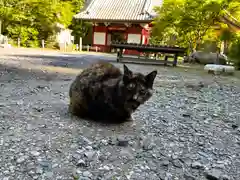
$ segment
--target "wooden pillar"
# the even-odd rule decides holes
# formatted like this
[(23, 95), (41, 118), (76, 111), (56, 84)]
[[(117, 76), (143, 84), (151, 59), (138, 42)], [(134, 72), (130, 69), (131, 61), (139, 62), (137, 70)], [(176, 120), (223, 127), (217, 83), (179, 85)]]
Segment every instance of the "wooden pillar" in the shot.
[[(126, 42), (128, 42), (128, 38), (129, 30), (129, 26), (126, 26), (125, 38)], [(124, 50), (124, 53), (122, 50), (121, 54), (121, 56), (123, 52), (124, 54), (129, 52), (127, 51), (129, 50)]]
[(104, 51), (108, 51), (108, 28), (106, 26), (105, 33), (105, 44)]
[(177, 65), (177, 61), (178, 55), (177, 52), (174, 56), (173, 66), (176, 66)]
[(117, 62), (121, 62), (121, 60), (123, 56), (122, 57), (123, 51), (122, 47), (121, 49), (120, 47), (120, 51), (117, 52)]
[(94, 35), (95, 29), (95, 25), (93, 25), (92, 29), (93, 27), (92, 34), (92, 45), (94, 45)]
[(165, 55), (164, 60), (164, 66), (167, 66), (168, 57), (169, 56)]
[(104, 22), (105, 28), (105, 39), (104, 52), (109, 52), (110, 46), (108, 44), (108, 26), (111, 24), (108, 22)]

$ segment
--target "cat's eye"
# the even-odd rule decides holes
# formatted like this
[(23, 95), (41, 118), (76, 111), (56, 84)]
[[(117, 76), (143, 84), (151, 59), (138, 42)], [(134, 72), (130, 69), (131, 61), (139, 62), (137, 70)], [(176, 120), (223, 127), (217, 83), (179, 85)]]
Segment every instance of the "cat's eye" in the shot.
[(129, 89), (133, 89), (135, 86), (136, 85), (132, 83), (131, 82), (128, 86)]
[(140, 94), (145, 94), (147, 92), (144, 90), (140, 90)]

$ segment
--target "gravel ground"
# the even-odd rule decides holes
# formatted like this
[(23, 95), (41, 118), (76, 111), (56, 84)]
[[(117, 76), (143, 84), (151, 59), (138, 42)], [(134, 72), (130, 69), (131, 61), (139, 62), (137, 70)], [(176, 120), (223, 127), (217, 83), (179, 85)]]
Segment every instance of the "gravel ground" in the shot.
[[(155, 92), (152, 98), (133, 115), (134, 121), (118, 125), (109, 125), (96, 123), (71, 117), (67, 112), (69, 85), (75, 77), (75, 73), (53, 73), (44, 71), (28, 70), (15, 67), (48, 63), (63, 66), (83, 68), (92, 61), (101, 58), (93, 55), (89, 56), (61, 57), (35, 57), (16, 55), (0, 55), (0, 88), (1, 92), (0, 97), (0, 180), (40, 180), (44, 179), (59, 180), (98, 180), (128, 180), (207, 180), (240, 180), (240, 80), (232, 77), (216, 77), (192, 71), (186, 71), (175, 68), (156, 67), (159, 72), (154, 85)], [(149, 66), (129, 65), (131, 69), (145, 73), (154, 68)], [(121, 63), (116, 66), (122, 67)]]

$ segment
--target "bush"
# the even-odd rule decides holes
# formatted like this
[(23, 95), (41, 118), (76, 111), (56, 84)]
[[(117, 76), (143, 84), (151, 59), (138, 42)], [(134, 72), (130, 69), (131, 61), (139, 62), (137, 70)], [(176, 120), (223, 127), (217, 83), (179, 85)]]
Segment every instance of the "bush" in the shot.
[(46, 48), (55, 49), (59, 49), (59, 47), (58, 43), (56, 39), (56, 35), (53, 35), (49, 36), (47, 40), (45, 42), (45, 46)]
[(17, 41), (11, 38), (9, 38), (8, 41), (9, 45), (10, 44), (12, 45), (10, 46), (17, 47)]
[(39, 46), (38, 37), (38, 33), (37, 29), (29, 27), (23, 26), (11, 26), (11, 25), (7, 27), (8, 33), (9, 33), (9, 37), (17, 42), (18, 37), (20, 37), (20, 41), (21, 46), (26, 47), (37, 47)]

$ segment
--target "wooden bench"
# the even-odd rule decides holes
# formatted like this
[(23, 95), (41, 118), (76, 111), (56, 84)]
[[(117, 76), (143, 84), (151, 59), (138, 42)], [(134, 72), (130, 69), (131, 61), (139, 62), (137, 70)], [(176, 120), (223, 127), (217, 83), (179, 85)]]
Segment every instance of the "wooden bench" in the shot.
[[(160, 65), (166, 65), (171, 64), (172, 66), (176, 66), (177, 62), (178, 56), (183, 55), (185, 54), (186, 50), (185, 48), (175, 47), (165, 46), (149, 45), (145, 45), (130, 43), (112, 43), (110, 48), (114, 48), (118, 49), (117, 58), (117, 62), (128, 63), (139, 63), (143, 64)], [(138, 55), (127, 55), (123, 54), (123, 49), (128, 50), (133, 50), (138, 52)], [(169, 58), (173, 58), (173, 61), (169, 60)], [(158, 55), (162, 55), (159, 59)], [(154, 56), (150, 57), (151, 53)]]

